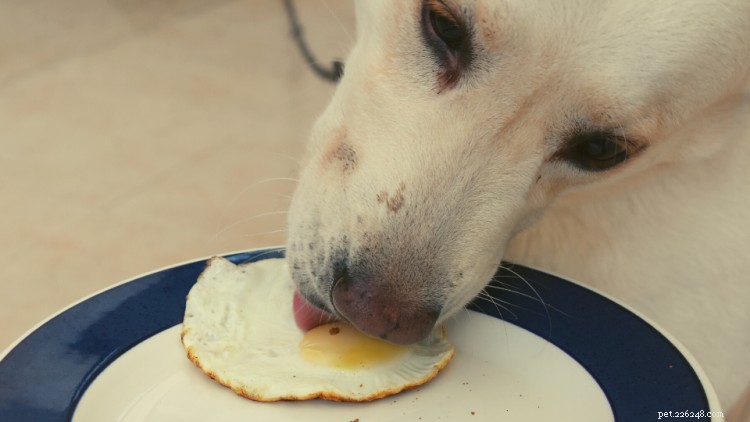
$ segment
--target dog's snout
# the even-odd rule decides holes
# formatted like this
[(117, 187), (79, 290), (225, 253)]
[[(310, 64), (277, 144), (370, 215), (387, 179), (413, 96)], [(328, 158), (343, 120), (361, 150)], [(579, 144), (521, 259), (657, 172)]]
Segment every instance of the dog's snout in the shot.
[(385, 283), (379, 283), (375, 280), (359, 277), (353, 277), (345, 271), (334, 283), (331, 293), (331, 301), (336, 311), (361, 331), (369, 335), (397, 344), (410, 344), (423, 339), (431, 332), (440, 314), (440, 310), (434, 306), (427, 304), (417, 295), (410, 295), (403, 291), (391, 287)]

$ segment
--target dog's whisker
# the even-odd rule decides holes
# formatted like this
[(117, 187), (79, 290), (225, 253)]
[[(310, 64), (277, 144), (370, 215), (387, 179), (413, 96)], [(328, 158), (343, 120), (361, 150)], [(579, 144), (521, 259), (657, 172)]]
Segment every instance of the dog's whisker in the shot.
[(455, 314), (452, 318), (456, 318), (460, 316), (459, 314), (463, 313), (465, 314), (467, 319), (475, 318), (475, 316), (476, 312), (470, 309), (468, 304), (465, 305), (460, 307), (456, 310)]
[(478, 299), (486, 301), (492, 304), (496, 309), (496, 310), (501, 317), (501, 319), (505, 319), (502, 314), (502, 310), (508, 311), (515, 321), (518, 319), (517, 315), (508, 308), (504, 304), (513, 305), (492, 296), (484, 290), (481, 290), (477, 297)]
[[(535, 310), (518, 304), (513, 302), (500, 299), (496, 297), (492, 296), (493, 300), (499, 303), (503, 304), (503, 309), (510, 311), (509, 307), (517, 308), (525, 312), (541, 316), (546, 314)], [(478, 299), (488, 301), (489, 299), (482, 297), (477, 296)]]
[(284, 233), (288, 231), (287, 229), (277, 229), (279, 230), (275, 230), (260, 232), (256, 232), (244, 235), (243, 237), (246, 238), (252, 238), (267, 235), (282, 233)]
[(487, 288), (506, 292), (522, 296), (531, 300), (533, 300), (546, 305), (540, 298), (520, 291), (505, 287), (499, 286), (488, 285)]
[[(518, 320), (517, 315), (507, 307), (500, 304), (501, 301), (491, 295), (483, 288), (478, 295), (479, 300), (483, 300), (491, 302), (495, 308), (498, 314), (499, 319), (504, 322), (509, 321), (503, 313), (503, 309), (504, 310), (509, 313), (513, 320)], [(507, 326), (506, 323), (502, 324), (505, 338), (508, 339)]]
[[(537, 302), (558, 313), (570, 318), (575, 318), (574, 316), (558, 308), (547, 303), (543, 302), (537, 297), (524, 293), (520, 291), (500, 286), (494, 285), (489, 285), (485, 287), (518, 295)], [(509, 304), (515, 306), (511, 302), (506, 302)]]
[(492, 304), (495, 308), (499, 315), (500, 313), (501, 315), (500, 308), (501, 306), (499, 305), (497, 300), (483, 289), (478, 293), (476, 298)]
[[(516, 279), (516, 276), (514, 275), (506, 275), (498, 274), (493, 277), (493, 280), (506, 279)], [(506, 267), (501, 267), (504, 268), (508, 268)]]
[(463, 312), (467, 314), (467, 318), (473, 318), (473, 314), (471, 310), (467, 307), (469, 306), (462, 306), (459, 311), (456, 312)]
[(288, 214), (288, 210), (282, 211), (275, 211), (257, 214), (247, 218), (242, 219), (231, 224), (219, 230), (213, 235), (213, 241), (223, 234), (232, 229), (243, 224), (245, 224), (254, 220), (265, 217), (277, 215), (284, 215)]
[[(296, 164), (297, 168), (298, 169), (302, 167), (303, 163), (299, 158), (294, 156), (282, 153), (275, 151), (274, 151), (269, 154), (273, 155), (290, 160), (291, 161)], [(296, 183), (297, 179), (290, 178), (288, 179), (293, 179)]]
[(212, 240), (215, 240), (216, 238), (221, 232), (220, 228), (224, 221), (229, 210), (232, 209), (239, 198), (251, 190), (263, 184), (278, 181), (289, 181), (294, 183), (298, 183), (298, 179), (287, 177), (273, 177), (269, 178), (263, 179), (244, 187), (237, 192), (234, 195), (225, 206), (223, 206), (219, 217), (217, 220), (217, 226), (214, 230), (215, 234)]
[[(253, 256), (252, 260), (256, 260), (260, 258), (268, 255), (277, 253), (281, 251), (285, 250), (285, 247), (276, 247), (274, 248), (270, 248), (267, 250), (263, 252)], [(245, 261), (242, 263), (246, 263), (249, 261)]]
[(331, 16), (335, 19), (339, 26), (343, 31), (348, 38), (350, 43), (354, 43), (355, 39), (341, 19), (333, 10), (327, 1), (319, 1), (327, 10)]
[(261, 185), (272, 182), (281, 181), (286, 181), (296, 183), (299, 181), (297, 178), (287, 177), (273, 177), (260, 180), (242, 188), (235, 194), (229, 202), (228, 205), (232, 205), (238, 198), (245, 194), (250, 190)]
[(548, 306), (539, 293), (535, 287), (524, 277), (512, 269), (507, 266), (501, 266), (504, 270), (508, 271), (513, 274), (526, 284), (533, 292), (535, 296), (539, 299), (539, 303), (542, 305), (547, 319), (548, 329), (548, 339), (552, 334), (552, 321)]
[(523, 280), (527, 285), (534, 284), (538, 286), (544, 286), (535, 280), (529, 280), (522, 278), (513, 268), (517, 265), (513, 264), (505, 265), (505, 263), (500, 265), (500, 269), (505, 269), (513, 275), (505, 275), (501, 274), (497, 275), (497, 273), (493, 278), (493, 280), (501, 279), (505, 278), (510, 280), (519, 278)]

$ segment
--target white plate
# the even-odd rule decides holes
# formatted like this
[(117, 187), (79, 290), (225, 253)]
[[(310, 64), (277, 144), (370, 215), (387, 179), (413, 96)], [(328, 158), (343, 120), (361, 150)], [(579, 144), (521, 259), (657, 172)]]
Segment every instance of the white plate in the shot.
[[(487, 300), (478, 300), (469, 307), (474, 310), (458, 316), (448, 324), (449, 339), (457, 345), (457, 356), (433, 382), (416, 390), (366, 404), (321, 402), (254, 403), (213, 382), (188, 361), (178, 338), (186, 296), (204, 265), (205, 259), (147, 274), (88, 298), (51, 318), (3, 353), (0, 363), (0, 421), (191, 421), (224, 420), (322, 421), (457, 420), (482, 421), (635, 421), (656, 420), (658, 412), (675, 411), (697, 414), (718, 408), (713, 391), (695, 362), (670, 337), (622, 306), (586, 288), (554, 276), (519, 266), (499, 271), (487, 292), (508, 308), (503, 310)], [(271, 249), (228, 255), (234, 263), (283, 256), (283, 250)], [(707, 416), (689, 420), (710, 420)]]

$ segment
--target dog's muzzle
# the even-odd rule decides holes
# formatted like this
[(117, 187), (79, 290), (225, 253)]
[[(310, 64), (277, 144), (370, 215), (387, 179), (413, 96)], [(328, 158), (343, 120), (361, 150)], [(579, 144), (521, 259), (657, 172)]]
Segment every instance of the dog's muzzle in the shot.
[(405, 293), (396, 288), (392, 287), (395, 283), (383, 283), (370, 278), (353, 276), (346, 272), (334, 282), (331, 292), (331, 300), (336, 312), (366, 334), (397, 344), (410, 344), (423, 339), (431, 332), (440, 314), (440, 309), (427, 303), (419, 298)]

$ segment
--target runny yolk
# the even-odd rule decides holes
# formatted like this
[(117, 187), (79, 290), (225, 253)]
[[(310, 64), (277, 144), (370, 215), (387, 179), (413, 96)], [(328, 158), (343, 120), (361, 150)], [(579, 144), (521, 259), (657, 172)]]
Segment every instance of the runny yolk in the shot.
[(306, 332), (299, 345), (300, 353), (303, 359), (311, 363), (342, 369), (353, 370), (368, 368), (390, 361), (406, 351), (408, 347), (385, 342), (378, 339), (366, 336), (347, 323), (336, 322), (318, 326)]

